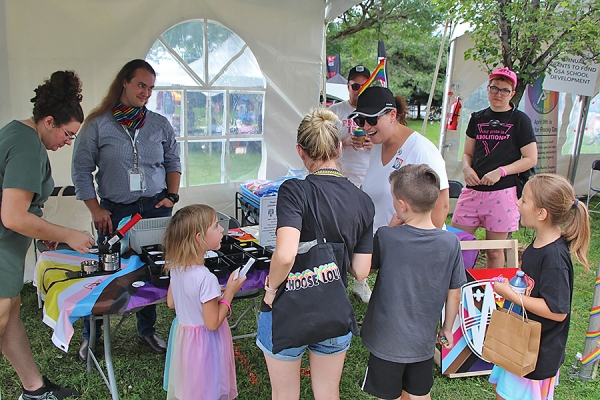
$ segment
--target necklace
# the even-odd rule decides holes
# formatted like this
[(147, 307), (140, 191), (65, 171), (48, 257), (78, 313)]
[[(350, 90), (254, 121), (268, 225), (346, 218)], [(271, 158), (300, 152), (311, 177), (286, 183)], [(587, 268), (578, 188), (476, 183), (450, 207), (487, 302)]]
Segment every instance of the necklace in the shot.
[(343, 179), (344, 175), (341, 172), (336, 169), (332, 168), (323, 168), (311, 173), (314, 175), (329, 175), (333, 176), (342, 177)]

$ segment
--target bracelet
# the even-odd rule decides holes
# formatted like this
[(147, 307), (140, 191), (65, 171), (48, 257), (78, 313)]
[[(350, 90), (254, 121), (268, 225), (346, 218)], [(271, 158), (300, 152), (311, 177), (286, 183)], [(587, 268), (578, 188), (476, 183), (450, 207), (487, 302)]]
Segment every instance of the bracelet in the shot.
[(232, 314), (231, 306), (229, 302), (227, 300), (223, 299), (219, 300), (219, 303), (223, 303), (228, 307), (229, 313), (227, 316), (227, 318), (230, 318)]
[(501, 173), (501, 177), (506, 177), (507, 175), (507, 173), (505, 169), (501, 166), (497, 168), (499, 169)]
[(273, 289), (269, 287), (269, 276), (267, 276), (265, 281), (265, 285), (264, 288), (266, 292), (267, 293), (271, 295), (276, 295), (277, 289)]
[(266, 292), (266, 293), (272, 295), (276, 295), (277, 291), (278, 290), (274, 289), (271, 288), (267, 285), (266, 284), (264, 288)]

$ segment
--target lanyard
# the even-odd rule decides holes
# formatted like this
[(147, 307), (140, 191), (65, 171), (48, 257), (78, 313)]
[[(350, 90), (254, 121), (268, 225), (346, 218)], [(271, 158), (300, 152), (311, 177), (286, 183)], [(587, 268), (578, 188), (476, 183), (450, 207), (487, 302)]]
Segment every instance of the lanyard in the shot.
[(138, 168), (138, 155), (136, 145), (136, 139), (139, 133), (139, 129), (136, 129), (133, 136), (131, 135), (125, 126), (122, 126), (130, 140), (131, 140), (134, 154), (133, 164), (134, 162), (134, 168)]

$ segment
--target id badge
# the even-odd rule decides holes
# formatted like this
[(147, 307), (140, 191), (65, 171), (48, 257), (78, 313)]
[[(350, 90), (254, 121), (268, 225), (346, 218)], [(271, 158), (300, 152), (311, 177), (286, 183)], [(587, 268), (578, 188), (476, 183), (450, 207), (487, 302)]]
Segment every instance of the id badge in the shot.
[(129, 182), (131, 192), (142, 191), (146, 191), (146, 185), (145, 178), (143, 170), (137, 168), (133, 168), (128, 170)]

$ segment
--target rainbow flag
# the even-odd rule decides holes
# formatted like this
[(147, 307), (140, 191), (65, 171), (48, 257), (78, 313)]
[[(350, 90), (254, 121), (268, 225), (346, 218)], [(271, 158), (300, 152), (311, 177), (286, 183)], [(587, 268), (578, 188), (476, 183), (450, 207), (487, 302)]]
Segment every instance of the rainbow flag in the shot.
[[(90, 315), (102, 305), (103, 310), (94, 314), (116, 313), (123, 312), (141, 306), (150, 304), (166, 296), (166, 288), (156, 288), (152, 285), (146, 285), (140, 288), (133, 288), (129, 281), (140, 280), (145, 272), (144, 264), (138, 256), (132, 256), (128, 259), (122, 259), (122, 269), (110, 275), (101, 275), (77, 279), (66, 279), (66, 274), (71, 271), (75, 272), (80, 270), (80, 264), (83, 259), (97, 259), (97, 255), (87, 254), (81, 255), (73, 251), (62, 250), (54, 252), (45, 252), (41, 254), (37, 265), (36, 278), (34, 282), (45, 301), (43, 311), (43, 322), (54, 330), (52, 337), (52, 342), (63, 351), (67, 352), (74, 332), (73, 324), (76, 320), (84, 316)], [(115, 289), (121, 294), (117, 297), (114, 293)], [(109, 302), (103, 301), (105, 297), (109, 297)], [(127, 284), (123, 283), (122, 279), (128, 280)]]
[(369, 87), (373, 82), (377, 80), (381, 81), (383, 87), (387, 87), (387, 79), (385, 71), (386, 62), (386, 58), (382, 58), (377, 66), (369, 78), (362, 86), (359, 91), (359, 97), (361, 93), (362, 94), (365, 89)]

